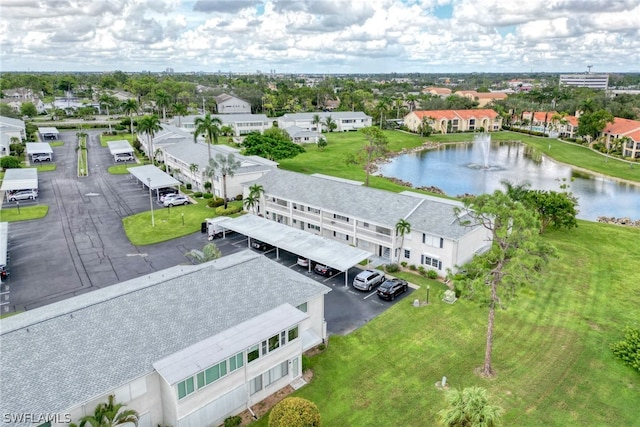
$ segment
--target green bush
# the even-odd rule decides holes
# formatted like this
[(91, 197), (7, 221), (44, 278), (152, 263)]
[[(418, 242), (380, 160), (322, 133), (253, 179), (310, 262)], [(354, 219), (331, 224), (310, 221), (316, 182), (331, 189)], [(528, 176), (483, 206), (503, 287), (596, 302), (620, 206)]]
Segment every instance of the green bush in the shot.
[(433, 279), (434, 280), (438, 278), (438, 273), (434, 270), (428, 270), (426, 274), (426, 275), (429, 279)]
[(312, 402), (302, 398), (294, 397), (288, 397), (274, 406), (269, 416), (268, 423), (268, 427), (319, 427), (321, 423), (320, 413), (316, 405)]
[(24, 145), (21, 143), (12, 143), (14, 144), (10, 144), (10, 151), (17, 157), (18, 157), (24, 153), (25, 149), (25, 145)]
[(193, 197), (197, 198), (201, 198), (203, 195), (203, 193), (199, 191), (197, 191), (193, 193)]
[(387, 264), (385, 267), (385, 271), (389, 273), (394, 273), (399, 271), (399, 267), (398, 264), (392, 263), (391, 264)]
[(229, 215), (241, 212), (242, 211), (242, 207), (238, 206), (228, 206), (226, 210), (222, 205), (221, 207), (217, 207), (215, 211), (217, 215), (222, 216)]
[(303, 372), (308, 369), (309, 369), (310, 365), (310, 358), (307, 356), (303, 354), (302, 357), (302, 370)]
[(20, 160), (16, 157), (12, 156), (5, 156), (1, 158), (0, 159), (0, 166), (4, 169), (16, 168), (20, 168), (21, 164)]
[(412, 271), (416, 271), (417, 267), (413, 264), (409, 266), (409, 269)]
[(187, 183), (186, 185), (186, 189), (189, 190), (193, 189), (192, 188), (192, 184), (191, 183)]
[(238, 415), (234, 416), (228, 417), (224, 420), (224, 427), (233, 427), (238, 426), (242, 423), (242, 418)]
[(239, 194), (235, 196), (235, 200), (238, 201), (244, 200), (243, 199), (243, 195), (241, 194)]
[(207, 193), (203, 193), (203, 196), (201, 196), (205, 199), (211, 199), (213, 198), (213, 194), (208, 192)]
[(611, 348), (615, 356), (622, 360), (626, 365), (630, 366), (636, 371), (640, 372), (640, 329), (627, 326), (624, 330), (624, 340), (611, 345)]
[(420, 265), (419, 267), (418, 265), (418, 272), (421, 274), (419, 275), (425, 276), (427, 272), (424, 266)]
[[(218, 207), (224, 205), (224, 201), (222, 198), (216, 197), (217, 198), (212, 198), (208, 201), (207, 206), (210, 207)], [(205, 195), (206, 197), (206, 194), (210, 194), (211, 193), (206, 193)]]

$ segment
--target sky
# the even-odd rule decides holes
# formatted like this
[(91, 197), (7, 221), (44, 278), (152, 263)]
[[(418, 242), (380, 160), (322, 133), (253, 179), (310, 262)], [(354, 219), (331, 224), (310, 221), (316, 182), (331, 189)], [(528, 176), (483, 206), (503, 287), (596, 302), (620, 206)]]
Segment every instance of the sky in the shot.
[(585, 72), (590, 65), (592, 72), (640, 72), (640, 0), (197, 0), (0, 0), (0, 71), (94, 71), (159, 72), (171, 68), (176, 72), (218, 72), (253, 73), (258, 72), (332, 74), (355, 73)]

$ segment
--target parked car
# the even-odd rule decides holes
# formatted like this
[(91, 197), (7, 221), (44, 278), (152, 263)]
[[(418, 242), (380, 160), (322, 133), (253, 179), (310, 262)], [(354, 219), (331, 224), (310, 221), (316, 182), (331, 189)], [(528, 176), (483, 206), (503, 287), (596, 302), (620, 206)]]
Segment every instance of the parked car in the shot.
[(190, 201), (188, 197), (184, 195), (176, 195), (174, 196), (165, 198), (163, 205), (166, 207), (170, 207), (178, 205), (186, 205), (190, 203)]
[(161, 188), (157, 190), (158, 195), (160, 196), (160, 200), (163, 201), (167, 196), (172, 195), (170, 196), (176, 195), (178, 194), (176, 189), (174, 188)]
[(337, 270), (325, 265), (319, 264), (317, 264), (314, 269), (314, 272), (321, 275), (326, 276), (332, 276), (338, 272)]
[(254, 239), (252, 239), (251, 244), (252, 247), (259, 250), (264, 251), (268, 250), (273, 248), (274, 247), (264, 242)]
[(51, 161), (52, 159), (51, 154), (39, 153), (32, 155), (33, 162)]
[(382, 299), (389, 300), (394, 300), (398, 296), (408, 291), (408, 285), (407, 281), (400, 279), (395, 278), (387, 280), (378, 287), (377, 292), (378, 297)]
[(309, 263), (311, 263), (311, 267), (312, 269), (315, 268), (317, 262), (311, 261), (307, 258), (303, 257), (298, 257), (297, 260), (297, 264), (300, 266), (305, 267), (309, 267)]
[(134, 161), (134, 156), (130, 153), (121, 153), (115, 155), (115, 161), (118, 162)]
[(33, 200), (38, 197), (38, 193), (34, 190), (18, 190), (9, 195), (8, 198), (9, 201), (29, 200)]
[(382, 272), (375, 270), (364, 270), (355, 277), (353, 283), (353, 287), (359, 290), (369, 291), (376, 286), (385, 281), (386, 278)]

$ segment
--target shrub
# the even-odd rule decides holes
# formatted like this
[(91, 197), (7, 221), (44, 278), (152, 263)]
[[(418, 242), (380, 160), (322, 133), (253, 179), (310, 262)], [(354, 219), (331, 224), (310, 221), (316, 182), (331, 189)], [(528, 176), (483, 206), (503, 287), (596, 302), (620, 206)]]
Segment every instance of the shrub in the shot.
[(611, 348), (615, 356), (622, 360), (625, 364), (630, 366), (636, 371), (640, 372), (640, 329), (627, 326), (624, 330), (624, 340), (611, 345)]
[(20, 168), (21, 164), (20, 160), (16, 157), (12, 156), (7, 156), (0, 158), (0, 166), (4, 169), (16, 168)]
[(204, 184), (204, 188), (208, 191), (211, 189), (212, 185), (210, 181), (206, 181)]
[(224, 427), (233, 427), (238, 426), (242, 423), (242, 418), (238, 415), (234, 416), (228, 417), (224, 420)]
[(385, 271), (389, 273), (399, 272), (399, 268), (398, 264), (392, 263), (391, 264), (387, 264), (385, 267)]
[(186, 189), (189, 190), (193, 189), (192, 188), (192, 184), (191, 183), (187, 183), (186, 185)]
[(418, 265), (418, 272), (421, 274), (419, 275), (425, 276), (426, 274), (426, 270), (424, 266), (420, 265), (419, 267)]
[(404, 268), (406, 268), (408, 264), (406, 261), (403, 261), (399, 264)]
[(203, 195), (203, 193), (199, 191), (197, 191), (193, 193), (193, 197), (197, 198), (201, 198)]
[(302, 357), (302, 370), (303, 372), (308, 369), (309, 369), (310, 365), (310, 358), (307, 356), (303, 354)]
[(238, 201), (242, 201), (243, 199), (243, 195), (241, 194), (239, 194), (235, 196), (235, 200)]
[(11, 144), (10, 145), (10, 151), (16, 154), (14, 155), (18, 157), (24, 152), (25, 149), (25, 146), (21, 143), (13, 143)]
[(416, 266), (413, 264), (409, 266), (409, 269), (412, 271), (416, 271), (417, 267), (416, 269)]
[(230, 215), (233, 214), (238, 213), (242, 211), (242, 207), (238, 206), (228, 206), (226, 210), (223, 206), (216, 208), (216, 214), (220, 216)]
[(302, 398), (294, 397), (288, 397), (283, 400), (274, 406), (269, 416), (268, 427), (319, 427), (321, 423), (320, 413), (316, 405), (312, 402)]
[(202, 197), (205, 199), (211, 199), (213, 198), (213, 194), (208, 192), (206, 193), (204, 193)]
[[(218, 207), (224, 205), (224, 200), (221, 198), (217, 197), (215, 198), (211, 198), (207, 204), (207, 206), (212, 207)], [(209, 194), (211, 193), (206, 193)]]
[(434, 280), (438, 278), (438, 273), (434, 270), (428, 270), (426, 274), (426, 276), (430, 279), (434, 279)]

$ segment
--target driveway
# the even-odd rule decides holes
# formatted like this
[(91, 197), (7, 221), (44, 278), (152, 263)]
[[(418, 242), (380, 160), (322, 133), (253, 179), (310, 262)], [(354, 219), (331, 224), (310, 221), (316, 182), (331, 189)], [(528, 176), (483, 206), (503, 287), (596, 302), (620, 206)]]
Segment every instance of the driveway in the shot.
[[(76, 131), (64, 131), (59, 134), (65, 145), (53, 148), (56, 171), (39, 173), (39, 199), (35, 203), (49, 205), (47, 217), (37, 220), (11, 223), (9, 227), (11, 260), (10, 265), (11, 276), (5, 285), (2, 312), (30, 309), (180, 264), (191, 262), (183, 255), (194, 248), (201, 249), (207, 238), (199, 233), (159, 244), (140, 247), (131, 244), (125, 234), (122, 225), (122, 218), (149, 209), (148, 192), (129, 175), (110, 175), (106, 168), (114, 164), (108, 149), (99, 145), (99, 131), (90, 130), (88, 142), (89, 176), (80, 178), (76, 174)], [(27, 206), (26, 200), (20, 206)]]

